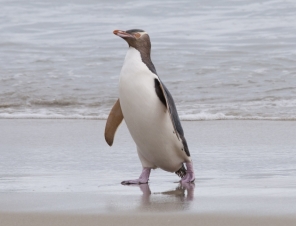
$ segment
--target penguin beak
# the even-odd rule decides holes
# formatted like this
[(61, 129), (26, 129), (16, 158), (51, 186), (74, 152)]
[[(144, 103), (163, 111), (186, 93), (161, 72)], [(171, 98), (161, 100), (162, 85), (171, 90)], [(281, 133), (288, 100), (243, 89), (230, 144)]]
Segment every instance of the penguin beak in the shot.
[(127, 33), (124, 31), (118, 30), (114, 30), (113, 33), (118, 36), (124, 38), (136, 38), (131, 34)]

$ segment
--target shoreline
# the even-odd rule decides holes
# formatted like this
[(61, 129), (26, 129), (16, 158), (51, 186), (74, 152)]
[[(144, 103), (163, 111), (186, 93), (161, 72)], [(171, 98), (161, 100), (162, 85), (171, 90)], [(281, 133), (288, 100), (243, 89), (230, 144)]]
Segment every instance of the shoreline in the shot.
[[(262, 118), (260, 117), (251, 117), (239, 118), (230, 116), (230, 118), (221, 118), (193, 119), (188, 119), (180, 117), (180, 121), (189, 122), (194, 122), (213, 121), (293, 121), (291, 122), (296, 121), (296, 117), (287, 118), (269, 117)], [(62, 116), (60, 117), (56, 116), (50, 117), (46, 116), (42, 117), (3, 117), (0, 116), (0, 120), (93, 120), (106, 121), (108, 117), (101, 117), (103, 118), (87, 116), (75, 117), (68, 117)]]

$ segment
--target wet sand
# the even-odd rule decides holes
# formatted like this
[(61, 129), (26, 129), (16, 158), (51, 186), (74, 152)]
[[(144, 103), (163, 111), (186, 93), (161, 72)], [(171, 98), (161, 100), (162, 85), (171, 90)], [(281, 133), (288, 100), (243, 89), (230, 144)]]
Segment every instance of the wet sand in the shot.
[(296, 225), (296, 164), (295, 147), (296, 121), (213, 121), (183, 122), (186, 137), (188, 141), (196, 172), (196, 184), (185, 187), (180, 186), (176, 175), (158, 170), (152, 172), (149, 185), (135, 186), (121, 186), (121, 180), (134, 178), (139, 175), (141, 167), (135, 151), (135, 147), (124, 123), (119, 129), (112, 149), (104, 142), (103, 134), (105, 121), (95, 120), (0, 120), (0, 225), (128, 225), (132, 223), (136, 225), (177, 225), (183, 223), (197, 225)]
[(74, 215), (66, 214), (50, 214), (52, 213), (44, 214), (40, 213), (30, 214), (22, 214), (0, 214), (0, 221), (1, 225), (17, 226), (21, 225), (28, 226), (67, 225), (71, 226), (92, 225), (98, 226), (99, 225), (120, 225), (124, 226), (135, 225), (141, 225), (145, 226), (152, 225), (200, 225), (204, 226), (209, 225), (238, 226), (236, 225), (245, 226), (249, 225), (256, 226), (262, 225), (275, 226), (295, 226), (295, 217), (253, 216), (222, 215), (206, 214), (179, 214), (181, 213), (173, 214), (110, 214), (82, 215), (78, 214)]

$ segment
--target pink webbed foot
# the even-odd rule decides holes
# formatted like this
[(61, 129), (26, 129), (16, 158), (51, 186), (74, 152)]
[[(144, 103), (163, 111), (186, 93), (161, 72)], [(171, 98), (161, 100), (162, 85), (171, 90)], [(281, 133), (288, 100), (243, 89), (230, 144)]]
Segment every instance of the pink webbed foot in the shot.
[(143, 170), (139, 178), (140, 179), (130, 180), (123, 181), (120, 183), (124, 185), (135, 184), (147, 184), (148, 182), (151, 170), (151, 168), (143, 168)]
[(195, 176), (192, 162), (187, 163), (186, 161), (185, 165), (186, 163), (186, 169), (187, 167), (186, 174), (183, 178), (182, 178), (180, 182), (183, 183), (191, 183), (195, 181)]

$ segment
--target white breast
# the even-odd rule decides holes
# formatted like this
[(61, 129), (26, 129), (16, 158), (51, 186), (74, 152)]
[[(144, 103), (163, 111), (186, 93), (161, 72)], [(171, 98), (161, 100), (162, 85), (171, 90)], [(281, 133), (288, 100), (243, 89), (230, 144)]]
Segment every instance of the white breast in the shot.
[(183, 146), (181, 141), (177, 139), (176, 135), (173, 133), (174, 129), (167, 110), (165, 106), (160, 101), (155, 91), (154, 78), (158, 79), (157, 75), (151, 72), (148, 68), (142, 61), (141, 56), (139, 51), (131, 47), (130, 47), (128, 51), (120, 74), (119, 93), (120, 102), (125, 121), (130, 132), (138, 148), (138, 150), (144, 157), (148, 161), (154, 165), (154, 167), (159, 167), (165, 170), (173, 172), (178, 170), (187, 157), (185, 153), (181, 150)]

